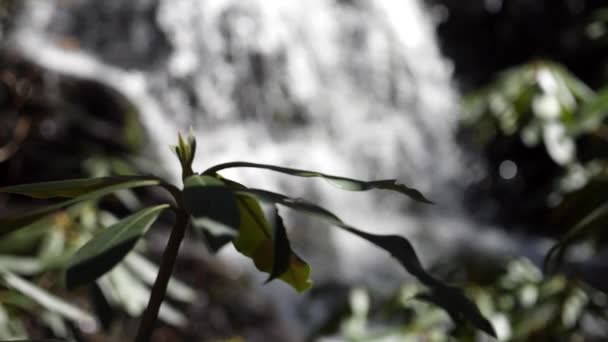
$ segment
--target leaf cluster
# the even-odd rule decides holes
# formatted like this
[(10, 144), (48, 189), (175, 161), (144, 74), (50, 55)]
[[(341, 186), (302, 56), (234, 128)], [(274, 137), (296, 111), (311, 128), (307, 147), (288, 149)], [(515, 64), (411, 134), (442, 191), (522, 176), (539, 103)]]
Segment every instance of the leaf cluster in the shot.
[[(220, 172), (229, 168), (242, 167), (263, 169), (299, 177), (320, 178), (339, 188), (350, 191), (364, 191), (378, 189), (396, 192), (423, 203), (432, 203), (417, 190), (393, 180), (364, 181), (325, 174), (319, 172), (244, 162), (234, 162), (216, 165), (199, 174), (191, 170), (197, 143), (192, 136), (185, 140), (180, 136), (178, 145), (174, 149), (182, 165), (184, 186), (180, 188), (154, 176), (129, 176), (82, 179), (12, 186), (0, 188), (0, 192), (19, 194), (37, 198), (66, 198), (67, 200), (19, 217), (4, 218), (0, 220), (0, 237), (38, 223), (59, 210), (70, 208), (86, 201), (100, 198), (120, 190), (146, 186), (159, 186), (167, 190), (173, 197), (173, 201), (142, 209), (118, 221), (93, 237), (77, 251), (72, 256), (67, 264), (65, 281), (68, 289), (92, 282), (111, 270), (126, 257), (163, 211), (170, 210), (177, 215), (186, 215), (189, 225), (204, 238), (212, 251), (216, 251), (231, 242), (239, 252), (252, 260), (259, 270), (268, 274), (268, 282), (278, 278), (300, 292), (311, 288), (310, 266), (292, 249), (284, 222), (279, 212), (279, 206), (317, 217), (337, 227), (366, 240), (389, 253), (412, 275), (429, 289), (424, 298), (441, 306), (458, 322), (469, 321), (477, 328), (495, 337), (492, 325), (483, 317), (476, 305), (467, 298), (461, 289), (445, 283), (429, 274), (423, 267), (410, 242), (405, 237), (394, 235), (380, 235), (360, 230), (344, 222), (328, 210), (312, 202), (261, 189), (250, 188), (222, 176)], [(263, 210), (264, 205), (271, 208), (269, 214)]]

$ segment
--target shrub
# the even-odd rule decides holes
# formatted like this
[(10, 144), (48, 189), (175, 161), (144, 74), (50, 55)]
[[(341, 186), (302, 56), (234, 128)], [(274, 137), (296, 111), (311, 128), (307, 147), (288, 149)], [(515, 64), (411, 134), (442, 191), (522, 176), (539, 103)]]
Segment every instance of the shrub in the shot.
[[(190, 135), (186, 140), (180, 135), (174, 150), (182, 166), (183, 189), (153, 175), (104, 177), (19, 185), (0, 188), (0, 192), (19, 194), (39, 199), (62, 198), (68, 199), (25, 215), (0, 219), (0, 238), (14, 231), (38, 224), (60, 209), (75, 207), (86, 201), (100, 198), (120, 190), (154, 186), (162, 187), (171, 194), (172, 201), (142, 209), (118, 221), (92, 238), (72, 255), (66, 266), (65, 285), (70, 289), (92, 282), (117, 265), (134, 247), (163, 211), (174, 212), (175, 222), (161, 262), (160, 268), (137, 334), (136, 341), (149, 341), (184, 234), (189, 227), (201, 233), (213, 252), (231, 242), (240, 253), (252, 259), (257, 269), (269, 274), (267, 282), (278, 278), (300, 292), (311, 287), (310, 266), (292, 250), (283, 221), (277, 208), (281, 206), (315, 216), (368, 241), (391, 254), (406, 270), (428, 288), (428, 292), (419, 297), (440, 306), (457, 322), (468, 321), (478, 328), (495, 337), (494, 329), (460, 288), (446, 284), (428, 273), (423, 267), (407, 238), (395, 235), (379, 235), (365, 232), (345, 223), (332, 213), (314, 203), (277, 193), (245, 186), (222, 176), (221, 171), (230, 168), (243, 167), (264, 169), (299, 177), (321, 178), (342, 190), (357, 191), (380, 189), (398, 192), (416, 201), (430, 203), (419, 191), (392, 180), (365, 181), (329, 175), (318, 172), (245, 162), (231, 162), (214, 166), (201, 173), (196, 173), (191, 169), (196, 150), (196, 140)], [(7, 270), (0, 270), (0, 277), (6, 285), (26, 295), (31, 295), (31, 284)], [(270, 215), (263, 212), (262, 203), (272, 207)], [(43, 305), (39, 296), (33, 298)]]

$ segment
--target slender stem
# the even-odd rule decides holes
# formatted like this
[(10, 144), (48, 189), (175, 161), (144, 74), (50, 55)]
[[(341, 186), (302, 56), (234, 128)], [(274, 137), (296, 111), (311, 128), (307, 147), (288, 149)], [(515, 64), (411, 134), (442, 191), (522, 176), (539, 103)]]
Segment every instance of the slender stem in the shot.
[(156, 323), (160, 307), (164, 299), (168, 283), (172, 273), (173, 267), (175, 263), (179, 248), (189, 222), (187, 213), (179, 207), (176, 211), (176, 220), (166, 247), (163, 254), (158, 274), (152, 289), (148, 305), (143, 314), (138, 330), (135, 342), (149, 342)]

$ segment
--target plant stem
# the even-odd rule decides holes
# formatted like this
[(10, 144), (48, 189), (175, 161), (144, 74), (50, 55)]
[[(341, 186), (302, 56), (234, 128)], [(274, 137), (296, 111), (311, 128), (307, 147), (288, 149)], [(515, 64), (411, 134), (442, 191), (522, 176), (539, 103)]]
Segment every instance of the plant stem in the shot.
[(168, 283), (174, 266), (181, 242), (185, 234), (186, 229), (188, 225), (188, 215), (183, 209), (179, 208), (176, 211), (176, 220), (174, 225), (168, 242), (163, 254), (158, 274), (152, 289), (148, 304), (144, 312), (136, 335), (135, 342), (149, 342), (156, 323), (160, 307), (164, 299)]

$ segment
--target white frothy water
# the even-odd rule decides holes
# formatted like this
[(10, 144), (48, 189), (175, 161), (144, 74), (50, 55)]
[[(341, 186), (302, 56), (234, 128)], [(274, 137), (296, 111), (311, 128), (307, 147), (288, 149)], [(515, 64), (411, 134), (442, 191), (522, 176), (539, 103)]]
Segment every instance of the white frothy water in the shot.
[[(439, 204), (424, 210), (399, 196), (381, 193), (343, 193), (320, 181), (294, 179), (261, 171), (230, 171), (225, 174), (259, 188), (284, 191), (298, 197), (309, 197), (328, 207), (346, 221), (367, 231), (399, 233), (411, 238), (427, 262), (436, 259), (461, 242), (480, 244), (509, 252), (515, 247), (495, 233), (479, 233), (460, 209), (460, 187), (475, 172), (461, 162), (462, 154), (454, 142), (453, 131), (458, 116), (457, 97), (451, 86), (451, 68), (438, 51), (430, 18), (417, 1), (257, 0), (138, 0), (124, 6), (115, 1), (99, 2), (93, 0), (53, 1), (31, 1), (11, 39), (26, 56), (48, 68), (99, 81), (119, 90), (137, 105), (151, 140), (149, 151), (159, 166), (157, 173), (167, 172), (178, 180), (177, 162), (167, 146), (175, 143), (177, 130), (195, 129), (199, 148), (195, 166), (201, 171), (215, 163), (238, 160), (302, 168), (364, 179), (395, 178), (426, 193)], [(386, 283), (385, 276), (398, 267), (367, 243), (343, 233), (312, 227), (307, 230), (291, 230), (292, 242), (313, 265), (316, 279), (336, 279), (365, 280), (373, 284)], [(66, 50), (60, 47), (67, 37), (80, 43), (81, 49)], [(299, 218), (287, 220), (294, 226), (304, 224)]]
[[(53, 70), (96, 80), (118, 89), (140, 108), (143, 122), (151, 138), (150, 150), (159, 163), (158, 173), (168, 172), (176, 181), (179, 174), (176, 161), (167, 146), (175, 143), (176, 131), (193, 127), (199, 142), (199, 151), (195, 166), (199, 171), (215, 163), (240, 160), (311, 169), (363, 179), (396, 178), (423, 191), (440, 204), (420, 213), (419, 207), (409, 208), (407, 199), (385, 194), (343, 193), (317, 180), (296, 180), (260, 171), (225, 172), (230, 175), (261, 188), (291, 192), (296, 196), (310, 196), (331, 208), (346, 221), (362, 228), (380, 232), (395, 232), (413, 237), (423, 235), (435, 241), (448, 244), (466, 234), (468, 222), (460, 213), (460, 193), (454, 183), (463, 183), (470, 172), (461, 162), (461, 153), (453, 141), (453, 130), (458, 116), (455, 93), (451, 86), (450, 66), (439, 54), (430, 19), (417, 1), (351, 1), (317, 0), (290, 2), (277, 0), (219, 1), (181, 0), (137, 1), (127, 6), (81, 1), (31, 1), (12, 37), (14, 43), (31, 59)], [(368, 257), (365, 243), (341, 234), (336, 237), (313, 229), (313, 233), (292, 232), (303, 240), (308, 235), (323, 235), (322, 239), (313, 239), (310, 250), (324, 260), (323, 249), (332, 250), (335, 242), (339, 250), (329, 264), (337, 268), (327, 274), (361, 276), (366, 268), (354, 265), (378, 262), (373, 256)], [(61, 49), (65, 39), (75, 40), (82, 48)], [(125, 28), (112, 19), (120, 15), (131, 19)], [(155, 35), (161, 35), (168, 47), (154, 46)], [(130, 50), (142, 63), (129, 62)], [(154, 58), (161, 61), (145, 63)]]

